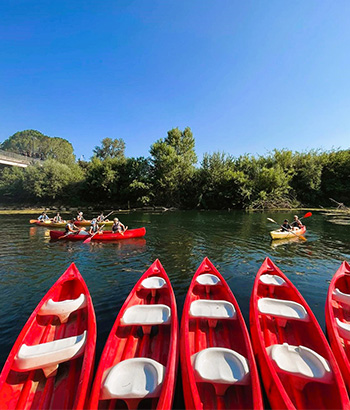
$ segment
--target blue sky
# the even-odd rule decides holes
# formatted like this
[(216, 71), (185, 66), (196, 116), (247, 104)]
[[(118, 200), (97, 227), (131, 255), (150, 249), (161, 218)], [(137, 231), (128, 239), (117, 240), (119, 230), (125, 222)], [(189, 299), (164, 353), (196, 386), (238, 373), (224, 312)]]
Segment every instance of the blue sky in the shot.
[(43, 1), (5, 0), (0, 3), (0, 141), (20, 130), (36, 129), (47, 135), (63, 137), (72, 142), (77, 156), (91, 157), (93, 148), (105, 137), (125, 139), (127, 156), (147, 156), (152, 143), (165, 136), (169, 128), (190, 126), (196, 139), (196, 151), (200, 160), (204, 152), (224, 151), (236, 156), (246, 153), (263, 154), (275, 148), (288, 148), (293, 150), (347, 148), (350, 144), (350, 1), (291, 1), (179, 0), (97, 1), (63, 0)]

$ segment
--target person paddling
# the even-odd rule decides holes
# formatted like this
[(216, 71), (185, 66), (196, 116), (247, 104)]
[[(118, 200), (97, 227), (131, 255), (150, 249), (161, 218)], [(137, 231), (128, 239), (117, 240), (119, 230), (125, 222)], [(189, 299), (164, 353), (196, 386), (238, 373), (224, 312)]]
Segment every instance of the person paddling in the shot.
[(68, 221), (65, 227), (65, 232), (66, 236), (72, 234), (78, 234), (80, 231), (78, 227), (74, 224), (74, 220), (70, 220), (72, 221)]
[(281, 231), (291, 231), (291, 227), (287, 219), (286, 218), (281, 226)]
[(46, 212), (42, 212), (42, 214), (36, 219), (39, 221), (43, 222), (47, 220), (51, 220), (50, 219), (47, 215)]
[(292, 229), (293, 228), (296, 228), (301, 229), (303, 226), (302, 222), (300, 220), (297, 215), (294, 215), (294, 220), (291, 224)]
[(101, 212), (101, 213), (97, 218), (97, 222), (109, 222), (109, 219), (104, 216), (103, 212)]
[(98, 232), (102, 233), (102, 228), (99, 228), (97, 221), (97, 219), (95, 218), (93, 219), (92, 219), (89, 231), (90, 236), (91, 235), (96, 234)]
[(62, 221), (62, 219), (58, 211), (56, 215), (53, 219), (53, 222), (57, 223), (61, 223)]
[(118, 218), (114, 218), (113, 220), (112, 231), (113, 234), (119, 233), (123, 234), (126, 229), (124, 225), (120, 222)]
[(75, 220), (80, 222), (85, 220), (83, 216), (83, 212), (79, 212), (76, 218), (77, 219)]

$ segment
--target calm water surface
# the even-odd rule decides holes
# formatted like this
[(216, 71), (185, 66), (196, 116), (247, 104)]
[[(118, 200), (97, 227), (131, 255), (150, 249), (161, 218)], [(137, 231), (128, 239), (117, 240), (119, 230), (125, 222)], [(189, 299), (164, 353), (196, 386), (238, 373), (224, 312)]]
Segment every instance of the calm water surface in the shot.
[(247, 322), (249, 311), (249, 300), (255, 275), (265, 257), (269, 256), (295, 284), (310, 305), (321, 325), (324, 329), (324, 305), (329, 281), (344, 259), (350, 260), (350, 227), (330, 223), (325, 215), (316, 214), (305, 220), (308, 229), (306, 234), (308, 241), (292, 240), (287, 242), (271, 243), (268, 232), (275, 227), (266, 221), (268, 216), (280, 222), (285, 218), (292, 219), (292, 213), (271, 213), (247, 214), (243, 212), (199, 212), (186, 211), (157, 214), (135, 213), (119, 216), (123, 223), (131, 228), (145, 226), (147, 231), (145, 238), (111, 243), (50, 242), (48, 229), (29, 225), (28, 220), (38, 215), (0, 215), (1, 234), (0, 239), (0, 359), (1, 368), (15, 340), (28, 317), (47, 291), (71, 263), (75, 262), (89, 288), (95, 308), (98, 331), (96, 361), (98, 361), (108, 334), (119, 310), (135, 283), (154, 260), (159, 258), (170, 278), (176, 295), (180, 317), (185, 296), (193, 274), (204, 257), (208, 256), (227, 281), (236, 297)]

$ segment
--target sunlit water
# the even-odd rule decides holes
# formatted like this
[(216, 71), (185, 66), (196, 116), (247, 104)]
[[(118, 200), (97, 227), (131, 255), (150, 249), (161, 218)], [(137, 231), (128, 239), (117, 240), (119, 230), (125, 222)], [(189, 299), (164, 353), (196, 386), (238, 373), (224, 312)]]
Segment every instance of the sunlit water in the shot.
[[(145, 238), (112, 243), (50, 242), (48, 229), (29, 225), (28, 221), (32, 216), (14, 215), (8, 216), (0, 215), (1, 232), (0, 245), (0, 366), (4, 363), (15, 340), (29, 316), (46, 292), (73, 260), (88, 284), (96, 312), (98, 333), (96, 359), (97, 363), (112, 325), (121, 306), (137, 280), (155, 259), (159, 258), (169, 276), (176, 295), (180, 317), (185, 296), (193, 274), (204, 257), (208, 256), (227, 281), (237, 299), (248, 324), (249, 301), (255, 275), (265, 257), (269, 256), (295, 284), (310, 305), (321, 325), (324, 329), (324, 306), (329, 281), (344, 259), (350, 260), (350, 226), (330, 223), (326, 215), (316, 214), (305, 220), (307, 227), (307, 243), (299, 239), (272, 243), (267, 232), (275, 227), (265, 219), (271, 217), (278, 221), (292, 217), (292, 213), (267, 213), (249, 214), (242, 212), (197, 212), (183, 211), (158, 214), (136, 213), (120, 215), (122, 222), (132, 228), (145, 226), (147, 232)], [(175, 401), (180, 408), (183, 400), (178, 396)]]

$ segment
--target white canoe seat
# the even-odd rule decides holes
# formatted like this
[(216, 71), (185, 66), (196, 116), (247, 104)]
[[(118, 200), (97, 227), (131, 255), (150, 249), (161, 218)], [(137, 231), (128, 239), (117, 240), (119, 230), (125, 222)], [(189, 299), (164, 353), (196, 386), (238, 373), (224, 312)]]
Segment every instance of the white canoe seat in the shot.
[(338, 332), (339, 334), (343, 339), (350, 340), (350, 323), (346, 323), (341, 321), (337, 318), (334, 319), (336, 319), (336, 323), (338, 328)]
[(141, 282), (141, 286), (146, 289), (160, 289), (166, 286), (166, 281), (162, 278), (157, 276), (153, 276), (145, 279)]
[(213, 300), (199, 299), (191, 303), (189, 314), (193, 317), (205, 318), (210, 319), (234, 319), (236, 315), (236, 311), (232, 303), (224, 300)]
[(332, 294), (333, 298), (335, 301), (343, 303), (350, 306), (350, 294), (347, 294), (342, 292), (337, 288), (336, 287)]
[(87, 331), (84, 331), (84, 333), (80, 335), (61, 339), (45, 343), (29, 346), (23, 344), (19, 350), (14, 362), (14, 366), (15, 370), (24, 371), (28, 371), (42, 368), (46, 377), (53, 376), (57, 369), (59, 364), (78, 357), (84, 353), (87, 336)]
[(196, 282), (199, 284), (207, 286), (214, 286), (220, 283), (220, 280), (216, 275), (212, 274), (202, 274), (198, 276), (197, 275)]
[(264, 274), (260, 276), (260, 282), (267, 285), (282, 286), (286, 286), (286, 282), (284, 279), (277, 275), (268, 274)]
[(86, 297), (84, 294), (80, 294), (80, 296), (76, 299), (67, 300), (59, 301), (54, 301), (50, 299), (42, 306), (38, 313), (40, 315), (54, 315), (59, 317), (61, 323), (65, 323), (68, 321), (70, 314), (80, 309), (84, 308), (87, 304)]
[(293, 346), (286, 343), (273, 345), (266, 348), (267, 352), (270, 357), (280, 369), (286, 372), (293, 373), (304, 378), (315, 379), (326, 382), (330, 379), (332, 372), (326, 359), (311, 349), (303, 346)]
[(170, 321), (171, 315), (171, 311), (168, 305), (161, 304), (154, 304), (152, 305), (136, 305), (131, 307), (126, 310), (121, 320), (124, 325), (155, 325), (166, 324)]
[(249, 374), (249, 366), (246, 358), (240, 354), (230, 349), (215, 347), (205, 349), (191, 356), (192, 365), (195, 372), (195, 377), (197, 381), (208, 382), (223, 384), (246, 384)]
[(107, 376), (104, 382), (101, 395), (101, 400), (110, 399), (136, 399), (159, 397), (164, 377), (165, 367), (161, 364), (153, 359), (140, 357), (142, 358), (134, 358), (125, 360), (112, 367)]
[(258, 308), (261, 313), (282, 318), (289, 319), (296, 319), (304, 321), (308, 321), (308, 316), (307, 312), (304, 307), (300, 304), (296, 302), (287, 300), (276, 299), (270, 298), (262, 298), (258, 300)]

